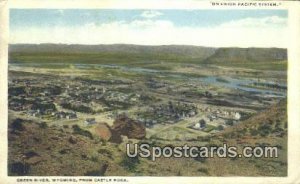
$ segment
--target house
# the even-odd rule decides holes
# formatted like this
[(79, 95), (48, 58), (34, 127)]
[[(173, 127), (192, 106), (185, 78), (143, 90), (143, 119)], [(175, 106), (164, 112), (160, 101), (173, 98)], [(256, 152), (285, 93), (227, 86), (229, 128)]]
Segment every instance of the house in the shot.
[(72, 113), (67, 113), (66, 118), (69, 119), (76, 119), (77, 118), (77, 114), (74, 112), (70, 112)]
[(206, 127), (206, 123), (205, 120), (201, 119), (200, 121), (194, 124), (193, 128), (196, 129), (204, 129)]
[(47, 109), (45, 112), (45, 114), (52, 114), (54, 111), (51, 109)]
[(192, 117), (196, 115), (196, 112), (194, 111), (190, 111), (188, 114), (189, 117)]
[(40, 113), (40, 112), (36, 110), (30, 110), (26, 113), (31, 116), (36, 117), (41, 114)]
[(84, 123), (87, 125), (91, 125), (96, 123), (95, 118), (87, 118)]
[(200, 123), (198, 122), (199, 123), (195, 123), (193, 128), (198, 129), (200, 129)]
[(240, 120), (241, 116), (242, 115), (238, 112), (235, 112), (234, 118), (237, 120)]
[(58, 118), (65, 118), (66, 117), (66, 113), (62, 111), (58, 112), (54, 115)]
[(213, 120), (217, 119), (217, 116), (213, 114), (209, 115), (206, 117), (211, 121), (215, 121)]

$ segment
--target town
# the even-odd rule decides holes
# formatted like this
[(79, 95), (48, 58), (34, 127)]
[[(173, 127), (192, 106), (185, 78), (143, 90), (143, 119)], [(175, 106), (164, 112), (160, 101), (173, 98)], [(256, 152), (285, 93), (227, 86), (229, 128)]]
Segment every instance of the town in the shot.
[[(101, 122), (105, 122), (111, 125), (118, 115), (123, 114), (138, 121), (149, 130), (156, 127), (179, 125), (183, 122), (186, 130), (190, 129), (203, 132), (212, 134), (224, 130), (226, 127), (236, 125), (240, 120), (244, 120), (269, 105), (275, 102), (283, 96), (273, 96), (269, 93), (248, 92), (239, 90), (237, 95), (232, 95), (238, 91), (226, 86), (230, 82), (222, 78), (216, 78), (215, 81), (223, 85), (218, 86), (214, 86), (217, 84), (208, 83), (204, 80), (196, 80), (192, 77), (178, 82), (177, 75), (173, 74), (166, 79), (160, 79), (156, 76), (147, 74), (138, 79), (125, 78), (121, 79), (112, 76), (110, 79), (95, 79), (90, 76), (74, 76), (70, 75), (57, 77), (53, 74), (21, 72), (10, 70), (9, 91), (9, 109), (22, 115), (28, 117), (60, 126), (74, 124), (90, 128)], [(279, 85), (264, 85), (266, 88), (280, 91), (287, 90)], [(225, 84), (225, 88), (228, 92), (224, 93), (220, 93), (224, 88)], [(252, 84), (265, 84), (250, 82), (248, 88)], [(244, 85), (240, 84), (242, 90)], [(159, 74), (165, 77), (166, 74)], [(153, 132), (147, 135), (152, 136)]]

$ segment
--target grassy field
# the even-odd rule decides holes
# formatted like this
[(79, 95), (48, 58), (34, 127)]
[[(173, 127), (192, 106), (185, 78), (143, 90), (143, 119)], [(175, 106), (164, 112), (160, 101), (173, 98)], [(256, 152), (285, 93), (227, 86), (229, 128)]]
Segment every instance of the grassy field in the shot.
[[(254, 48), (252, 52), (242, 53), (245, 51), (237, 48), (233, 48), (227, 52), (217, 52), (208, 57), (204, 55), (199, 55), (178, 54), (163, 52), (136, 52), (122, 51), (118, 52), (114, 51), (88, 52), (75, 53), (70, 52), (66, 53), (60, 52), (17, 52), (19, 51), (10, 52), (9, 57), (9, 61), (15, 63), (35, 63), (44, 64), (45, 67), (54, 67), (48, 63), (80, 64), (113, 64), (117, 65), (141, 67), (144, 68), (162, 70), (169, 70), (173, 68), (173, 65), (184, 64), (206, 64), (220, 66), (227, 66), (235, 68), (244, 68), (260, 70), (287, 70), (287, 60), (284, 58), (279, 59), (273, 57), (275, 51), (271, 49), (262, 49), (262, 51)], [(238, 56), (233, 56), (227, 53), (230, 51)], [(284, 52), (284, 51), (276, 49), (280, 52)], [(269, 54), (261, 53), (264, 51)], [(254, 55), (257, 51), (258, 56)]]

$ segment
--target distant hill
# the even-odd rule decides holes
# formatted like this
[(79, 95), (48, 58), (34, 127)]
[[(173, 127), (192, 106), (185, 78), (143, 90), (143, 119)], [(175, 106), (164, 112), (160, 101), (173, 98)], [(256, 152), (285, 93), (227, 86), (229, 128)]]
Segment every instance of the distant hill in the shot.
[[(180, 63), (209, 64), (224, 65), (258, 69), (267, 69), (286, 70), (287, 62), (287, 49), (277, 48), (216, 48), (196, 46), (176, 45), (149, 46), (121, 44), (105, 45), (77, 45), (55, 44), (13, 44), (9, 46), (9, 58), (10, 62), (58, 62), (81, 63), (95, 63), (116, 64), (120, 64), (152, 62), (175, 62)], [(260, 62), (260, 66), (256, 64)]]
[(276, 61), (282, 61), (287, 60), (287, 51), (286, 49), (274, 48), (219, 48), (221, 49), (217, 49), (215, 53), (206, 59), (205, 62), (210, 63), (231, 62), (250, 62), (248, 61), (255, 62)]
[(16, 44), (14, 45), (10, 45), (9, 50), (10, 53), (58, 53), (63, 54), (69, 53), (84, 54), (88, 53), (92, 54), (101, 53), (114, 53), (121, 54), (119, 53), (135, 55), (137, 54), (140, 55), (146, 55), (165, 56), (169, 55), (180, 56), (184, 56), (192, 58), (196, 58), (203, 59), (208, 57), (215, 52), (216, 48), (202, 47), (196, 46), (174, 45), (150, 46), (135, 45), (125, 44), (101, 45), (77, 45), (55, 44)]

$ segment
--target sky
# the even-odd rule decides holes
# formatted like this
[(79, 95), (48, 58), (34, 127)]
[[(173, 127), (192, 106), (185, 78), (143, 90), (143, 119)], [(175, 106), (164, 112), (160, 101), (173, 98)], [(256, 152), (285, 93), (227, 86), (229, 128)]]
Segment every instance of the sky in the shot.
[(44, 43), (83, 44), (127, 44), (150, 45), (197, 45), (202, 46), (225, 47), (233, 46), (240, 47), (287, 47), (287, 22), (288, 14), (286, 10), (208, 10), (194, 9), (196, 10), (164, 9), (146, 10), (140, 9), (127, 10), (115, 9), (52, 9), (10, 9), (10, 38), (9, 42), (12, 44), (21, 43), (33, 43), (37, 44)]

